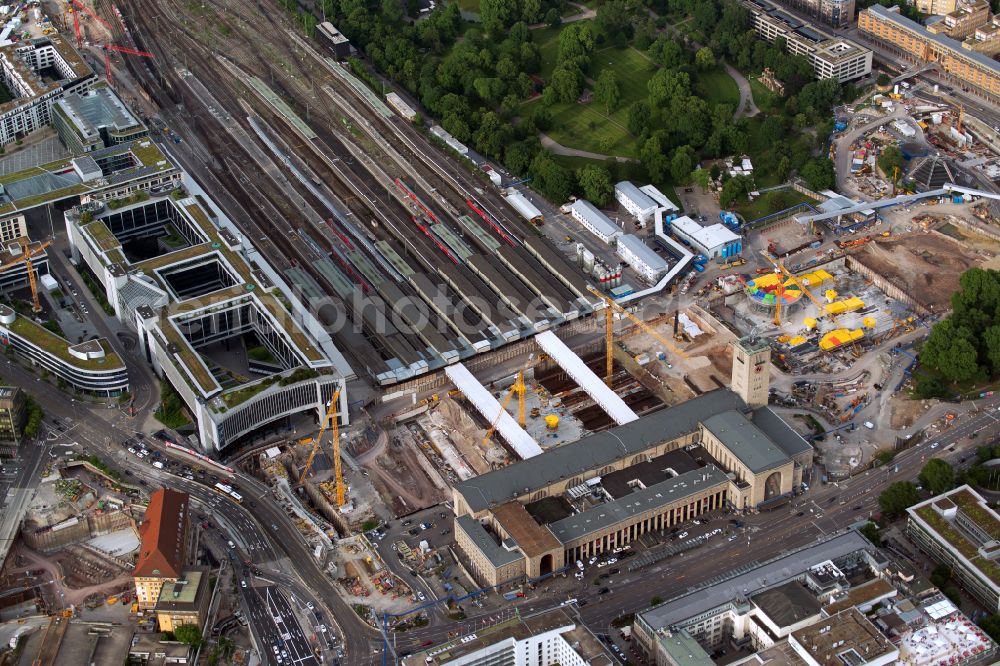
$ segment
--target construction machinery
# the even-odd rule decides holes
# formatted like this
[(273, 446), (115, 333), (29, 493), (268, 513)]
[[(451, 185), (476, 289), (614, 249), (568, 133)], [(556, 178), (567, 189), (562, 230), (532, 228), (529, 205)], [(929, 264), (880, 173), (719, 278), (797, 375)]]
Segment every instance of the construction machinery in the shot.
[(746, 264), (746, 260), (738, 257), (731, 260), (723, 263), (719, 265), (719, 270), (728, 270), (726, 269), (742, 266)]
[(22, 255), (0, 266), (0, 273), (15, 265), (20, 263), (24, 263), (26, 267), (28, 275), (28, 279), (33, 301), (33, 312), (38, 313), (42, 311), (38, 293), (36, 273), (32, 261), (32, 257), (44, 251), (51, 243), (50, 241), (43, 242), (37, 247), (32, 249), (26, 239), (20, 239), (21, 254)]
[(899, 174), (899, 169), (898, 165), (893, 167), (892, 188), (892, 197), (896, 196), (897, 190), (897, 185)]
[(641, 329), (674, 353), (683, 358), (687, 358), (687, 354), (657, 332), (653, 328), (624, 308), (619, 305), (611, 298), (588, 284), (588, 290), (605, 301), (605, 322), (606, 372), (605, 382), (610, 388), (613, 363), (614, 328), (613, 324), (615, 312), (626, 317), (641, 328)]
[(112, 44), (106, 44), (102, 46), (104, 53), (106, 78), (109, 85), (113, 86), (114, 84), (111, 67), (110, 54), (111, 51), (137, 56), (151, 58), (155, 57), (154, 54), (127, 47), (119, 46)]
[(497, 428), (500, 420), (505, 412), (510, 401), (515, 394), (519, 395), (518, 414), (518, 423), (523, 429), (526, 425), (525, 402), (526, 386), (524, 380), (524, 373), (525, 369), (531, 361), (533, 357), (529, 357), (529, 361), (518, 372), (514, 382), (509, 389), (501, 404), (501, 407), (496, 417), (491, 424), (483, 439), (484, 446), (488, 446), (489, 442)]
[(327, 413), (314, 440), (313, 445), (305, 465), (298, 481), (298, 485), (303, 484), (306, 477), (310, 470), (321, 445), (322, 438), (328, 428), (332, 431), (332, 450), (336, 487), (336, 499), (338, 508), (343, 507), (346, 502), (346, 489), (343, 477), (340, 450), (339, 425), (337, 411), (337, 403), (342, 389), (338, 387), (332, 395)]
[(766, 253), (762, 253), (775, 267), (778, 270), (792, 281), (810, 300), (819, 310), (820, 315), (824, 313), (829, 314), (831, 321), (836, 322), (836, 317), (834, 313), (829, 311), (827, 307), (816, 298), (804, 283), (793, 274), (786, 269), (782, 263), (767, 256)]

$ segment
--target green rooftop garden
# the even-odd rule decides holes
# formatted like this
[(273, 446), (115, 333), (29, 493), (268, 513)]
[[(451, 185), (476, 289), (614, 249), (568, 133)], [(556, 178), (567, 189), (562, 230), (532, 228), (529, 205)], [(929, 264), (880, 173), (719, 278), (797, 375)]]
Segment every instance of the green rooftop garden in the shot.
[(64, 361), (81, 369), (88, 370), (113, 370), (125, 367), (122, 361), (109, 347), (105, 340), (99, 342), (107, 355), (102, 359), (92, 359), (88, 360), (80, 359), (70, 354), (68, 350), (72, 343), (37, 324), (25, 317), (19, 316), (7, 327), (15, 334), (25, 339)]
[(1000, 523), (967, 491), (963, 490), (949, 495), (949, 497), (962, 511), (995, 540), (1000, 540)]
[(103, 221), (98, 220), (87, 225), (84, 228), (94, 240), (102, 251), (106, 252), (120, 247), (120, 243)]
[[(981, 557), (976, 546), (953, 527), (929, 505), (916, 510), (917, 515), (928, 524), (931, 528), (935, 532), (967, 558), (970, 562), (974, 566), (986, 576), (995, 583), (1000, 584), (1000, 566), (988, 559)], [(957, 493), (950, 496), (963, 511), (962, 500), (956, 498)], [(975, 501), (972, 497), (968, 497), (964, 499)]]
[(158, 162), (163, 161), (166, 163), (160, 166), (161, 170), (172, 166), (165, 156), (150, 138), (145, 137), (131, 144), (130, 149), (134, 157), (144, 166), (150, 167), (157, 165)]

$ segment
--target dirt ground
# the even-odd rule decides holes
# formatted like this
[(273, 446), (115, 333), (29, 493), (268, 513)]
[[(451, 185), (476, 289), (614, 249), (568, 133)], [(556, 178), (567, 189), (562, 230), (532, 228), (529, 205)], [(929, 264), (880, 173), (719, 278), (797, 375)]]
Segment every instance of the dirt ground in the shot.
[(960, 241), (935, 231), (925, 232), (915, 232), (868, 244), (855, 255), (864, 263), (896, 284), (904, 285), (917, 301), (938, 311), (950, 308), (950, 296), (957, 290), (960, 273), (983, 262), (984, 257), (969, 249)]
[(902, 396), (896, 396), (891, 402), (891, 419), (890, 424), (893, 429), (900, 429), (908, 427), (921, 415), (926, 411), (926, 405), (934, 404), (935, 401), (925, 401), (908, 399)]
[(363, 466), (370, 471), (370, 480), (386, 503), (397, 516), (438, 504), (446, 499), (445, 494), (431, 481), (415, 457), (421, 454), (412, 446), (408, 446), (398, 439), (392, 438), (386, 444), (381, 454), (374, 457)]

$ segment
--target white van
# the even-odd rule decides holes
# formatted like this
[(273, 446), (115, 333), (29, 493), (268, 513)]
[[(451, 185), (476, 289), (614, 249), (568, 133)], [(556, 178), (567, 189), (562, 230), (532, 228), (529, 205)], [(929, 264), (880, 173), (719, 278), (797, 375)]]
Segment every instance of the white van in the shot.
[(235, 544), (230, 540), (229, 539), (228, 544), (229, 548), (233, 549), (235, 548)]

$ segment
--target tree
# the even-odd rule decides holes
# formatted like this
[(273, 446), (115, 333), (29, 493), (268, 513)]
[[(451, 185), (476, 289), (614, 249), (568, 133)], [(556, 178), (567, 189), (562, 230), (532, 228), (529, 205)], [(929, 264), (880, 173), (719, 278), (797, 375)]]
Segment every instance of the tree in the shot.
[(710, 184), (710, 176), (709, 171), (703, 168), (698, 168), (693, 171), (690, 177), (692, 182), (699, 186), (704, 193), (708, 191)]
[(979, 371), (977, 347), (973, 344), (973, 333), (968, 327), (956, 325), (954, 314), (935, 324), (920, 353), (919, 358), (921, 363), (938, 371), (942, 377), (953, 382), (963, 382), (974, 378)]
[(936, 587), (943, 588), (946, 586), (952, 575), (952, 569), (946, 564), (938, 564), (932, 571), (929, 577), (930, 582)]
[(480, 16), (484, 29), (492, 35), (500, 36), (518, 17), (517, 0), (480, 0)]
[(812, 159), (804, 165), (800, 171), (800, 175), (804, 178), (809, 188), (817, 191), (833, 188), (836, 184), (836, 176), (833, 163), (829, 158), (822, 157)]
[(883, 87), (887, 86), (891, 83), (891, 79), (888, 74), (883, 72), (878, 75), (876, 79), (876, 82), (879, 87)]
[(491, 111), (483, 115), (480, 126), (474, 136), (475, 145), (481, 152), (490, 157), (499, 158), (510, 137), (511, 129), (510, 124), (503, 121)]
[(751, 178), (743, 175), (738, 175), (729, 179), (724, 183), (720, 197), (720, 206), (723, 208), (729, 208), (739, 201), (745, 201), (750, 193), (753, 189), (753, 182)]
[(651, 178), (657, 181), (662, 180), (666, 177), (670, 167), (670, 163), (665, 154), (662, 144), (662, 132), (656, 132), (644, 143), (640, 150), (640, 160), (647, 170)]
[(595, 100), (604, 105), (606, 114), (610, 115), (612, 111), (618, 107), (621, 99), (621, 92), (617, 77), (617, 73), (612, 69), (605, 69), (599, 76), (595, 84), (594, 93)]
[(572, 65), (560, 65), (553, 73), (551, 78), (550, 87), (554, 92), (557, 100), (566, 103), (573, 102), (577, 100), (581, 94), (582, 76), (578, 68)]
[(570, 170), (557, 163), (549, 153), (541, 151), (533, 159), (528, 173), (533, 179), (533, 186), (538, 188), (546, 197), (554, 201), (562, 202), (568, 200), (573, 193), (575, 187), (574, 176)]
[(887, 519), (895, 519), (904, 513), (906, 509), (920, 501), (920, 496), (915, 485), (909, 482), (897, 482), (892, 484), (880, 494), (878, 500), (881, 511)]
[(663, 598), (659, 596), (653, 596), (650, 600), (650, 605), (652, 606), (656, 606), (663, 603)]
[(859, 529), (859, 532), (875, 546), (880, 548), (881, 544), (880, 530), (874, 522), (869, 521)]
[(670, 170), (672, 178), (677, 182), (681, 182), (690, 174), (695, 162), (695, 153), (691, 146), (685, 145), (678, 148), (671, 159), (671, 163)]
[(690, 76), (685, 72), (666, 69), (659, 69), (649, 81), (647, 85), (650, 103), (654, 107), (667, 104), (674, 99), (687, 99), (690, 95)]
[(945, 461), (937, 458), (933, 458), (927, 462), (921, 471), (918, 477), (921, 483), (928, 491), (934, 495), (940, 494), (952, 489), (955, 483), (955, 473), (953, 467)]
[(905, 159), (900, 149), (895, 146), (889, 146), (884, 148), (878, 158), (877, 162), (878, 166), (887, 178), (893, 179), (896, 168), (901, 174), (905, 163)]
[(1000, 641), (1000, 614), (994, 614), (989, 616), (988, 616), (979, 621), (979, 626), (995, 641)]
[(585, 198), (599, 206), (606, 204), (610, 198), (614, 190), (611, 180), (611, 176), (608, 170), (602, 166), (592, 164), (579, 169), (576, 173), (578, 182)]
[(196, 648), (202, 644), (203, 638), (201, 631), (196, 625), (190, 624), (185, 624), (175, 628), (174, 633), (176, 640)]
[(704, 71), (710, 70), (714, 68), (716, 64), (715, 55), (710, 47), (705, 46), (699, 49), (695, 54), (695, 65), (699, 70)]

